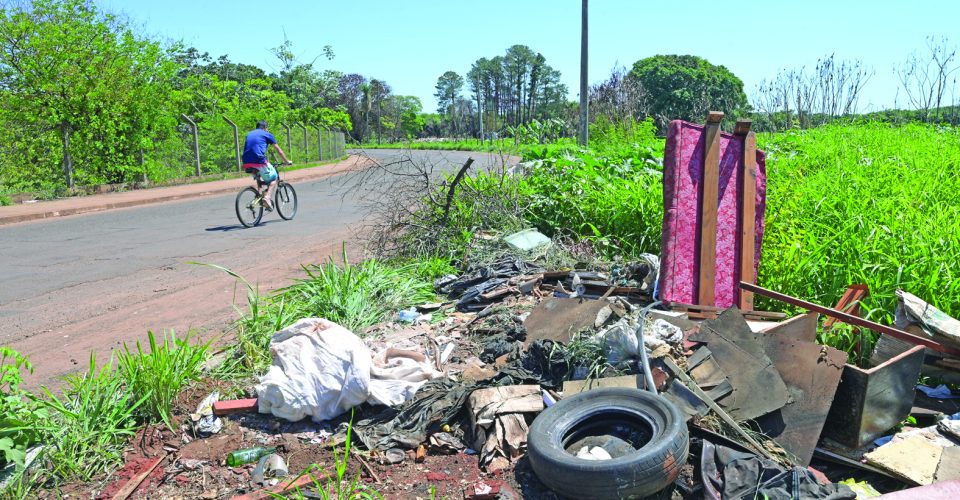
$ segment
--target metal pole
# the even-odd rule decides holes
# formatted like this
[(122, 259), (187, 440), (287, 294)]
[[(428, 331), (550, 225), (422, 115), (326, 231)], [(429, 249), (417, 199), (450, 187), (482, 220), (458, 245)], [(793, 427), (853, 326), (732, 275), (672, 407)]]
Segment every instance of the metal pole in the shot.
[(240, 152), (239, 139), (238, 128), (236, 124), (224, 115), (223, 118), (233, 129), (233, 135), (235, 147), (235, 158), (237, 166), (238, 172), (242, 170), (242, 166)]
[(286, 133), (287, 151), (288, 153), (292, 154), (291, 137), (290, 126), (282, 122), (281, 121), (281, 126), (285, 128)]
[(194, 140), (195, 166), (195, 172), (196, 176), (201, 176), (201, 168), (200, 155), (198, 135), (198, 129), (197, 125), (191, 118), (184, 114), (181, 114), (181, 118), (190, 124), (192, 128)]
[(303, 151), (304, 159), (308, 158), (307, 135), (307, 128), (301, 123), (294, 123), (302, 129), (303, 135)]
[(581, 39), (580, 89), (580, 126), (579, 143), (585, 147), (588, 145), (588, 72), (588, 0), (582, 0)]
[(318, 143), (318, 160), (322, 161), (322, 153), (323, 153), (321, 133), (321, 129), (318, 125), (314, 124), (310, 124), (316, 129), (317, 133)]

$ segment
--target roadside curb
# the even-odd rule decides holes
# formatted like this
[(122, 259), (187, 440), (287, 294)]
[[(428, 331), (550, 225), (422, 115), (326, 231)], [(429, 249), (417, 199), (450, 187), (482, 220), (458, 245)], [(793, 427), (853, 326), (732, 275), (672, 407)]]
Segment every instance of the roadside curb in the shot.
[[(6, 213), (0, 207), (0, 226), (75, 215), (197, 198), (233, 192), (250, 183), (248, 178), (238, 178), (203, 183), (161, 187), (117, 193), (112, 193), (57, 200), (28, 205), (24, 204), (14, 206), (20, 213)], [(351, 171), (357, 165), (360, 158), (355, 155), (350, 155), (345, 159), (335, 163), (329, 163), (290, 172), (285, 175), (285, 179), (294, 182), (327, 178)], [(130, 193), (137, 195), (131, 199), (116, 200), (121, 195), (131, 196)], [(45, 210), (43, 205), (56, 203), (60, 208), (52, 206)], [(172, 190), (178, 191), (174, 194), (167, 194)]]

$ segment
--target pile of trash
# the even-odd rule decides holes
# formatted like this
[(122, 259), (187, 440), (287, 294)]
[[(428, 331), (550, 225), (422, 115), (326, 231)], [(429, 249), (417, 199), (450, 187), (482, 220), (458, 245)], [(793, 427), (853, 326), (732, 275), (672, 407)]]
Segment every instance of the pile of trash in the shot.
[[(652, 494), (670, 488), (685, 498), (731, 498), (758, 494), (773, 498), (850, 498), (912, 486), (948, 488), (960, 475), (960, 396), (947, 386), (914, 388), (921, 372), (933, 367), (944, 380), (959, 380), (954, 358), (925, 356), (924, 348), (882, 334), (866, 366), (848, 365), (845, 352), (817, 343), (819, 316), (813, 312), (778, 321), (761, 321), (734, 306), (704, 317), (654, 301), (658, 262), (655, 256), (605, 272), (586, 270), (552, 271), (513, 255), (437, 280), (435, 286), (446, 302), (414, 305), (359, 335), (323, 318), (305, 318), (276, 333), (270, 345), (274, 365), (258, 381), (255, 400), (218, 401), (216, 393), (202, 403), (193, 417), (194, 430), (201, 438), (219, 433), (223, 421), (251, 411), (289, 422), (309, 421), (321, 426), (339, 420), (319, 442), (335, 440), (349, 431), (368, 459), (384, 466), (435, 455), (477, 454), (480, 468), (488, 475), (511, 468), (526, 459), (542, 484), (564, 496), (602, 498)], [(227, 463), (258, 462), (251, 480), (268, 487), (287, 473), (287, 464), (275, 448), (264, 447), (226, 458)], [(902, 292), (901, 328), (937, 328), (949, 337), (956, 321), (917, 306), (916, 298)], [(901, 424), (911, 418), (926, 424), (922, 427)], [(356, 417), (351, 424), (342, 418), (351, 411)]]

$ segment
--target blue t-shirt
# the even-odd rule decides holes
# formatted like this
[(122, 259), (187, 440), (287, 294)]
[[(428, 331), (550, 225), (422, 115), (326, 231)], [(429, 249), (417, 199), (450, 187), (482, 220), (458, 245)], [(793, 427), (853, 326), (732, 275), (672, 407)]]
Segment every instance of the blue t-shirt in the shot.
[(274, 136), (265, 130), (259, 129), (255, 129), (246, 135), (242, 159), (244, 164), (263, 164), (267, 163), (266, 151), (269, 145), (276, 144), (276, 140)]

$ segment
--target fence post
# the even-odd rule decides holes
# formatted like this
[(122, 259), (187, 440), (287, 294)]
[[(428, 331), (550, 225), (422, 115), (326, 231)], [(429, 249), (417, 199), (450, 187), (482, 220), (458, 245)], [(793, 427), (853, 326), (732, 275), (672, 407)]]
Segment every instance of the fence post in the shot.
[(322, 161), (322, 152), (323, 150), (321, 141), (322, 141), (321, 135), (321, 131), (320, 127), (315, 124), (311, 123), (309, 125), (316, 129), (317, 133), (318, 145), (318, 160)]
[(287, 149), (286, 151), (290, 154), (292, 154), (292, 151), (290, 126), (282, 122), (281, 121), (281, 126), (285, 128), (286, 134)]
[(307, 161), (309, 150), (308, 151), (307, 134), (307, 127), (301, 123), (294, 123), (302, 129), (303, 135), (303, 152), (305, 161)]
[(229, 119), (224, 115), (223, 118), (233, 129), (233, 135), (235, 147), (235, 157), (237, 165), (238, 172), (242, 170), (242, 166), (240, 154), (239, 138), (238, 129), (237, 125)]
[(195, 172), (196, 176), (201, 176), (201, 169), (200, 156), (198, 134), (198, 129), (197, 125), (191, 118), (184, 114), (181, 114), (181, 118), (190, 124), (193, 132), (194, 143), (195, 163)]

